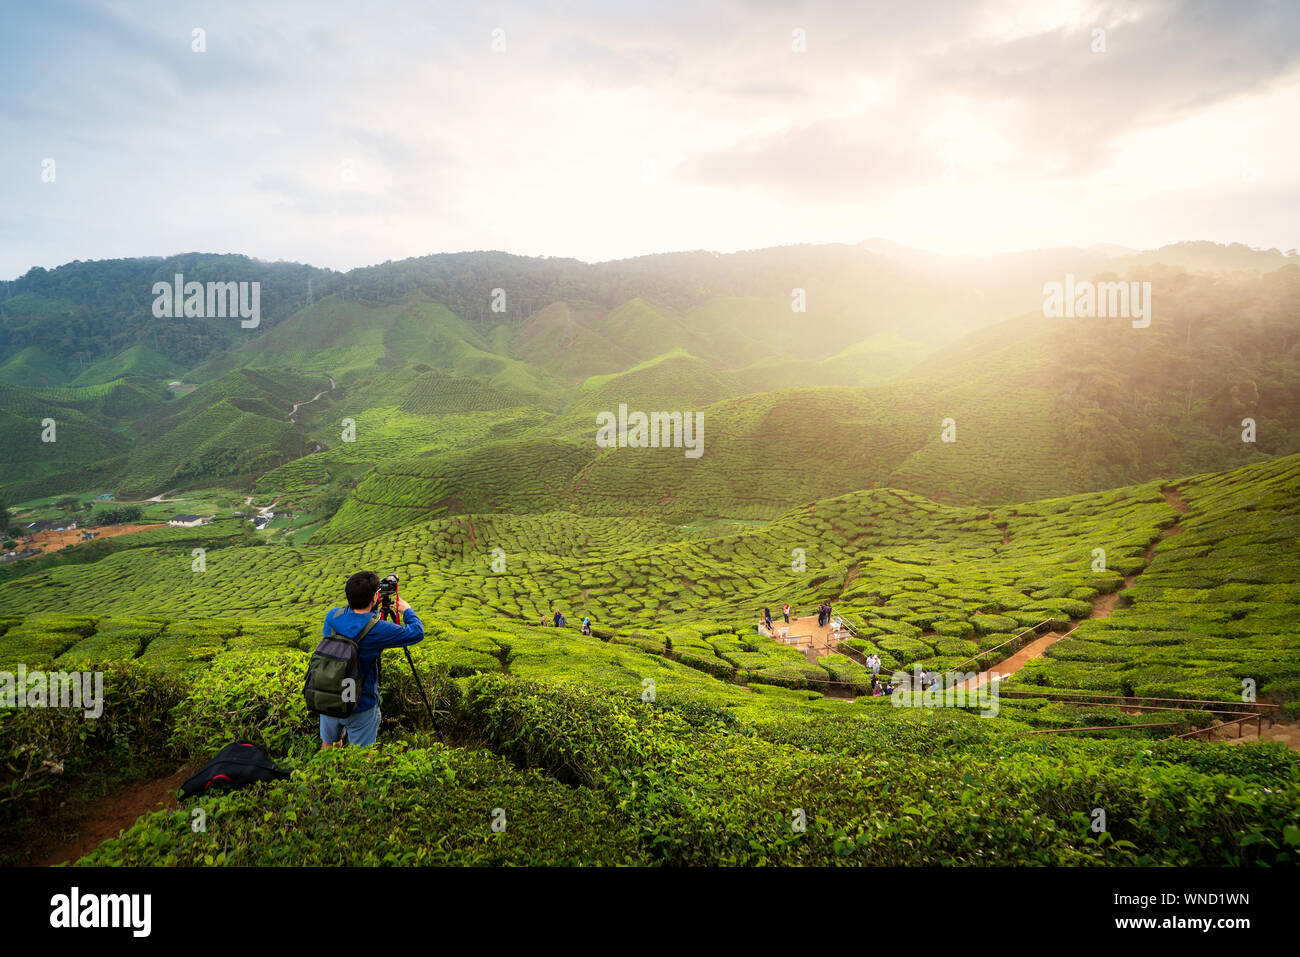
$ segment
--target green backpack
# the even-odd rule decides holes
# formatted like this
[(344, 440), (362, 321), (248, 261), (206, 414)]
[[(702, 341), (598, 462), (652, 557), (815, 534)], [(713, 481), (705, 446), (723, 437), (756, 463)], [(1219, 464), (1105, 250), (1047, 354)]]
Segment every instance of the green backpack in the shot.
[(330, 625), (330, 635), (325, 636), (309, 660), (304, 690), (306, 708), (314, 713), (337, 718), (345, 718), (354, 713), (361, 696), (360, 643), (381, 618), (375, 613), (355, 639), (340, 634)]

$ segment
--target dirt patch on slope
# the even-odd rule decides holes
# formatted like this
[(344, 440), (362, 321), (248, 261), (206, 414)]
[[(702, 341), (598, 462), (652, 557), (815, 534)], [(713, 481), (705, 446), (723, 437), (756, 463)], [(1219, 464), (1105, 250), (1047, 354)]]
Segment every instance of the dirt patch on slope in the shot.
[(114, 537), (141, 531), (167, 528), (167, 524), (130, 524), (104, 526), (72, 530), (56, 531), (52, 530), (40, 532), (33, 536), (31, 545), (45, 552), (54, 552), (80, 543), (85, 540), (81, 537), (85, 531), (94, 531), (94, 540)]
[(77, 860), (133, 824), (141, 817), (154, 811), (177, 806), (176, 795), (181, 785), (194, 772), (186, 766), (165, 777), (136, 782), (91, 803), (83, 817), (75, 824), (76, 832), (61, 839), (57, 836), (33, 849), (25, 864), (40, 866), (49, 866)]

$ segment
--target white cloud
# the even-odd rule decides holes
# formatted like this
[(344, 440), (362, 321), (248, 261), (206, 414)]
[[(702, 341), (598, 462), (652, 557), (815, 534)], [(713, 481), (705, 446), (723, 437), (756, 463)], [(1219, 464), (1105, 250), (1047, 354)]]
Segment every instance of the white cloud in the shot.
[[(653, 12), (582, 3), (551, 8), (509, 3), (488, 11), (391, 2), (359, 9), (306, 4), (48, 4), (18, 13), (0, 44), (0, 260), (3, 276), (74, 259), (198, 250), (233, 251), (341, 268), (436, 251), (484, 248), (595, 259), (700, 247), (727, 250), (798, 241), (854, 241), (873, 234), (944, 251), (969, 252), (1108, 240), (1136, 246), (1192, 237), (1297, 246), (1297, 11), (1247, 2), (1219, 10), (1168, 3), (941, 3), (864, 8), (812, 4), (793, 15), (772, 4), (660, 5)], [(1088, 30), (1096, 22), (1110, 30), (1104, 56), (1088, 51)], [(39, 161), (59, 158), (58, 184), (39, 183)], [(808, 29), (808, 54), (790, 52), (791, 26)], [(190, 52), (190, 29), (207, 29), (208, 54)], [(1253, 191), (1241, 183), (1240, 164), (1253, 156), (1257, 173)], [(507, 52), (490, 51), (495, 26), (506, 30)]]

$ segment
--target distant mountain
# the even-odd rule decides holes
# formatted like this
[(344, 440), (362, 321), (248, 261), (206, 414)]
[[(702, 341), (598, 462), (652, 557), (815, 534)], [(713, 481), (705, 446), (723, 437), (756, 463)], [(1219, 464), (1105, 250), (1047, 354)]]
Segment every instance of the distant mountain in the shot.
[[(282, 322), (294, 315), (294, 353), (333, 350), (320, 362), (339, 368), (338, 349), (353, 353), (350, 363), (374, 346), (342, 313), (415, 302), (438, 303), (456, 318), (481, 330), (508, 329), (490, 351), (538, 364), (549, 373), (576, 383), (588, 375), (617, 372), (678, 346), (730, 369), (769, 358), (824, 359), (874, 335), (893, 334), (933, 348), (1006, 315), (955, 282), (933, 280), (858, 247), (833, 244), (779, 247), (722, 255), (699, 250), (592, 264), (572, 260), (478, 252), (426, 256), (338, 273), (294, 263), (263, 263), (247, 257), (209, 254), (73, 263), (50, 270), (35, 268), (17, 280), (0, 284), (0, 382), (32, 387), (104, 382), (126, 375), (181, 378), (202, 366), (200, 377), (227, 371), (246, 361)], [(154, 316), (155, 283), (172, 283), (179, 274), (185, 283), (260, 283), (260, 322), (246, 329), (237, 318)], [(284, 347), (266, 346), (288, 360)]]
[[(602, 264), (480, 253), (425, 257), (340, 274), (231, 256), (79, 264), (25, 277), (0, 319), (19, 335), (0, 348), (0, 435), (15, 452), (0, 485), (9, 501), (92, 486), (141, 496), (177, 487), (230, 484), (346, 506), (323, 531), (335, 540), (361, 532), (370, 516), (403, 525), (435, 509), (646, 509), (688, 520), (700, 515), (763, 518), (810, 499), (878, 485), (906, 488), (945, 502), (999, 504), (1233, 466), (1300, 450), (1300, 267), (1279, 254), (1193, 243), (1137, 254), (1111, 248), (1046, 250), (969, 260), (874, 243), (876, 251), (849, 246), (792, 246), (733, 254), (677, 253)], [(175, 269), (195, 278), (260, 274), (268, 285), (260, 328), (245, 330), (236, 319), (154, 319), (148, 281)], [(1042, 312), (1042, 284), (1069, 274), (1152, 282), (1157, 316), (1146, 330), (1124, 319), (1051, 319)], [(677, 453), (594, 446), (595, 416), (623, 405), (643, 411), (704, 411), (707, 453), (697, 460)], [(1190, 269), (1162, 264), (1167, 258), (1210, 265), (1284, 262), (1277, 269)], [(37, 443), (44, 418), (58, 421), (59, 443)], [(173, 377), (198, 387), (178, 400), (163, 385)], [(941, 440), (941, 422), (955, 420), (957, 442)], [(96, 289), (109, 305), (102, 314), (86, 307)], [(1246, 419), (1254, 421), (1255, 442), (1240, 440)]]
[(1005, 318), (1041, 307), (1045, 282), (1061, 282), (1068, 273), (1082, 280), (1104, 273), (1123, 273), (1137, 266), (1164, 265), (1195, 273), (1269, 272), (1291, 264), (1300, 264), (1300, 255), (1288, 255), (1276, 249), (1257, 250), (1242, 244), (1223, 245), (1210, 242), (1184, 242), (1142, 252), (1113, 244), (1096, 244), (1087, 248), (1069, 247), (1001, 253), (984, 256), (956, 256), (933, 253), (875, 238), (860, 243), (861, 248), (930, 279), (960, 285), (985, 308)]
[[(16, 280), (0, 283), (0, 382), (28, 386), (64, 385), (75, 378), (84, 383), (105, 382), (124, 374), (180, 376), (191, 367), (246, 340), (250, 331), (258, 335), (310, 302), (316, 291), (325, 292), (334, 272), (294, 263), (267, 263), (244, 256), (192, 253), (174, 256), (70, 263), (49, 271), (37, 266)], [(239, 318), (156, 318), (154, 312), (156, 283), (174, 284), (176, 275), (203, 285), (205, 306), (207, 283), (259, 283), (257, 328), (241, 329)]]

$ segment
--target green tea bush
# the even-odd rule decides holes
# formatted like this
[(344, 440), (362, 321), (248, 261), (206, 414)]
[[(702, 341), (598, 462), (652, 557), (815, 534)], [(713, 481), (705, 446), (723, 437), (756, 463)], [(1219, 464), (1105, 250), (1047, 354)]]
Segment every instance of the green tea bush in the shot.
[(600, 785), (654, 759), (671, 741), (673, 732), (688, 727), (679, 715), (609, 695), (605, 690), (575, 686), (551, 686), (515, 680), (499, 675), (479, 675), (466, 681), (462, 720), (500, 752), (522, 766), (539, 767), (566, 783), (588, 786)]
[(165, 622), (153, 620), (125, 618), (99, 619), (94, 633), (74, 645), (55, 660), (54, 667), (58, 669), (74, 669), (78, 670), (96, 665), (129, 660), (139, 657), (146, 645), (160, 634)]
[(171, 745), (189, 759), (207, 758), (230, 742), (245, 739), (261, 743), (272, 756), (309, 753), (320, 746), (316, 717), (307, 711), (302, 692), (308, 657), (299, 651), (286, 649), (221, 653), (207, 668), (191, 676), (187, 692), (174, 709)]
[(982, 636), (1001, 633), (1015, 633), (1017, 621), (1004, 615), (980, 614), (971, 618), (970, 622), (973, 626), (976, 634)]
[[(627, 817), (596, 792), (560, 784), (533, 770), (518, 771), (502, 758), (434, 745), (416, 749), (329, 749), (296, 766), (290, 779), (200, 798), (181, 810), (160, 812), (144, 817), (120, 837), (108, 841), (78, 863), (84, 865), (352, 866), (357, 865), (622, 865), (638, 861), (636, 836)], [(189, 811), (198, 806), (206, 811), (207, 832), (195, 834), (189, 828)], [(493, 831), (493, 820), (499, 820), (505, 829)]]
[(48, 669), (57, 658), (84, 638), (94, 633), (96, 618), (58, 614), (35, 614), (8, 630), (0, 641), (0, 670), (15, 670), (20, 663), (30, 669)]
[(141, 662), (165, 670), (181, 673), (202, 668), (225, 647), (226, 643), (239, 634), (239, 626), (232, 622), (197, 620), (180, 620), (170, 622), (160, 635), (148, 642), (140, 658)]

